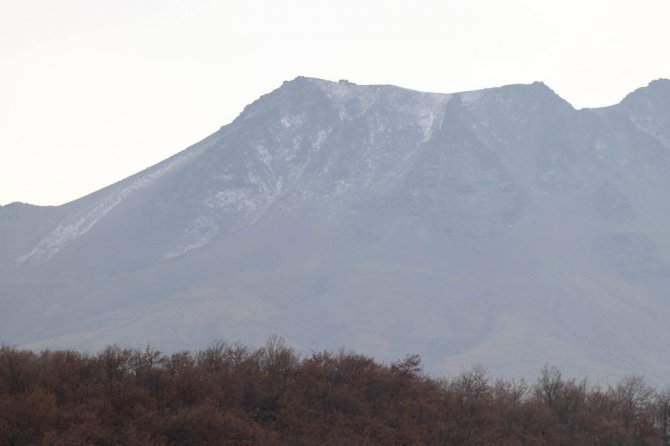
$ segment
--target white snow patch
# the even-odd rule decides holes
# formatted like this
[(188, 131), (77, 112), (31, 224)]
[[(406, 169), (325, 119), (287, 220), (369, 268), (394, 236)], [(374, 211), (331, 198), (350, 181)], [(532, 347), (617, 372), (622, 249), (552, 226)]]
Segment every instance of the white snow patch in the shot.
[[(389, 86), (363, 86), (345, 82), (333, 82), (313, 80), (322, 89), (337, 108), (340, 120), (348, 119), (351, 114), (350, 102), (355, 101), (358, 105), (356, 109), (357, 114), (364, 114), (379, 99), (382, 94), (389, 100), (390, 105), (401, 111), (407, 112), (416, 116), (417, 122), (424, 136), (424, 142), (429, 140), (443, 114), (444, 105), (454, 96), (450, 94), (434, 93), (426, 93)], [(466, 100), (475, 100), (481, 92), (465, 92)]]
[(315, 149), (319, 149), (325, 141), (329, 135), (331, 133), (332, 129), (330, 129), (326, 131), (324, 130), (319, 130), (312, 144), (312, 148)]
[(417, 121), (423, 135), (422, 142), (426, 142), (431, 139), (435, 129), (440, 125), (444, 115), (444, 106), (451, 100), (452, 95), (445, 94), (425, 93), (419, 93), (416, 102), (404, 107), (406, 111), (416, 116)]
[(124, 187), (110, 191), (107, 196), (90, 208), (76, 214), (68, 219), (37, 244), (33, 250), (17, 259), (21, 263), (39, 264), (45, 262), (73, 241), (88, 232), (93, 226), (131, 194), (151, 184), (161, 177), (199, 155), (205, 150), (216, 142), (216, 138), (208, 144), (197, 147), (175, 158), (162, 163), (130, 182)]
[(302, 136), (296, 135), (292, 138), (292, 142), (290, 145), (286, 144), (281, 144), (278, 149), (278, 153), (277, 158), (281, 159), (287, 162), (294, 160), (296, 158), (299, 151), (302, 140)]
[(270, 164), (273, 158), (271, 153), (269, 151), (266, 146), (262, 144), (258, 144), (256, 148), (259, 160), (270, 170), (272, 170)]
[(303, 124), (305, 118), (305, 114), (303, 113), (299, 115), (291, 115), (283, 116), (280, 120), (281, 125), (285, 128), (296, 127), (301, 127)]
[(276, 200), (280, 195), (283, 189), (283, 182), (282, 178), (275, 178), (274, 181), (267, 182), (251, 171), (246, 178), (250, 186), (239, 188), (231, 188), (216, 192), (203, 201), (203, 205), (212, 209), (218, 209), (232, 213), (237, 213), (251, 223), (256, 222)]
[(380, 86), (364, 86), (358, 85), (348, 82), (333, 82), (317, 80), (312, 80), (317, 84), (338, 109), (339, 119), (344, 120), (350, 118), (350, 112), (347, 108), (347, 103), (354, 100), (360, 105), (359, 114), (365, 113), (369, 108), (379, 98), (380, 90)]
[(214, 220), (210, 217), (201, 215), (196, 218), (185, 230), (182, 244), (166, 254), (165, 258), (173, 258), (182, 255), (187, 252), (205, 245), (218, 233), (218, 226)]
[(232, 188), (217, 192), (204, 200), (203, 204), (207, 207), (215, 209), (221, 209), (228, 212), (235, 211), (244, 213), (256, 211), (256, 203), (251, 199), (252, 191), (250, 188)]
[(648, 117), (641, 117), (633, 113), (628, 113), (631, 120), (639, 130), (651, 136), (659, 141), (662, 145), (666, 147), (670, 147), (670, 138), (669, 138), (655, 130), (652, 123)]

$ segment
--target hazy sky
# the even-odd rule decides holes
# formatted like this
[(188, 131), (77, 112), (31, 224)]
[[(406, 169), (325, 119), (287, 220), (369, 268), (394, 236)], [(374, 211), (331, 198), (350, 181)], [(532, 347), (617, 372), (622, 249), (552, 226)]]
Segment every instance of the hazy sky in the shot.
[(381, 83), (428, 91), (451, 92), (542, 80), (577, 108), (608, 105), (619, 102), (625, 94), (659, 77), (670, 77), (670, 0), (480, 0), (402, 1), (328, 0), (240, 1), (182, 0), (0, 0), (0, 205), (17, 200), (37, 204), (62, 204), (119, 180), (187, 147), (233, 120), (247, 104), (298, 75), (337, 80), (343, 78), (359, 84)]

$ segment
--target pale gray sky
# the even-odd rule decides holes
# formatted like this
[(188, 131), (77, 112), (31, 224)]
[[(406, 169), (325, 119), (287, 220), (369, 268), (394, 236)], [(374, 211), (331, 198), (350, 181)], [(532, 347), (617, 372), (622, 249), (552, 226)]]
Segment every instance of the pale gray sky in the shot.
[(61, 204), (108, 185), (176, 153), (233, 120), (245, 105), (299, 74), (333, 80), (344, 78), (359, 84), (381, 83), (428, 91), (451, 92), (542, 80), (577, 108), (608, 105), (619, 102), (625, 94), (659, 77), (670, 77), (670, 0), (443, 0), (439, 1), (289, 0), (280, 1), (236, 0), (0, 0), (0, 204), (21, 201), (37, 204)]

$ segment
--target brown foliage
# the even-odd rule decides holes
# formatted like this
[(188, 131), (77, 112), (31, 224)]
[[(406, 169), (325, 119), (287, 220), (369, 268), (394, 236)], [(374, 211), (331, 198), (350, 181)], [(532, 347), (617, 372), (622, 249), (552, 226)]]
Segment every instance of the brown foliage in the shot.
[(419, 356), (411, 355), (388, 366), (358, 354), (322, 352), (301, 358), (278, 338), (271, 338), (265, 346), (256, 350), (220, 342), (198, 352), (181, 352), (165, 355), (148, 347), (144, 351), (109, 347), (94, 356), (68, 351), (34, 353), (7, 347), (0, 348), (0, 445), (280, 445), (498, 445), (502, 446), (603, 445), (668, 445), (670, 436), (670, 391), (657, 393), (638, 376), (630, 376), (608, 389), (589, 388), (585, 382), (563, 378), (557, 369), (544, 368), (535, 386), (522, 381), (493, 381), (484, 369), (476, 367), (451, 380), (436, 380), (423, 373)]

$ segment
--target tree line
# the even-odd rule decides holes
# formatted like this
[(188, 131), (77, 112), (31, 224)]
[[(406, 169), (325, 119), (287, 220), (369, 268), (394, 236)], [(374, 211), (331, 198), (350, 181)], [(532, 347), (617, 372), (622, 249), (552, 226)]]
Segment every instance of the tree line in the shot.
[(201, 351), (164, 354), (149, 347), (143, 350), (109, 346), (95, 355), (68, 350), (35, 353), (6, 346), (0, 347), (0, 445), (304, 445), (381, 445), (616, 446), (639, 445), (668, 446), (670, 442), (670, 391), (659, 392), (647, 385), (641, 376), (631, 375), (606, 388), (588, 385), (585, 380), (565, 379), (557, 369), (545, 367), (536, 382), (492, 379), (485, 370), (475, 367), (451, 379), (437, 379), (424, 374), (419, 356), (412, 355), (388, 365), (359, 354), (347, 352), (319, 352), (302, 357), (279, 339), (271, 338), (263, 348), (251, 349), (241, 345), (218, 342)]

